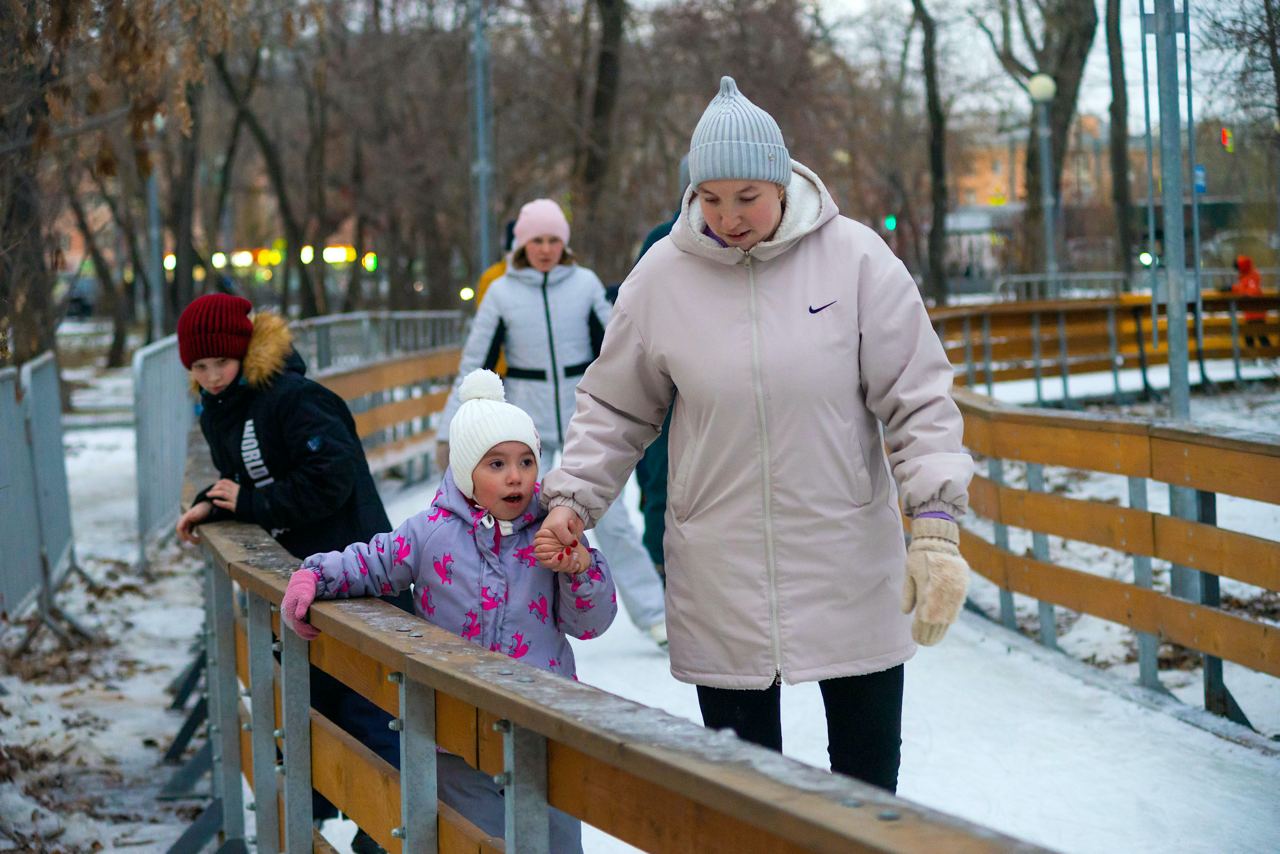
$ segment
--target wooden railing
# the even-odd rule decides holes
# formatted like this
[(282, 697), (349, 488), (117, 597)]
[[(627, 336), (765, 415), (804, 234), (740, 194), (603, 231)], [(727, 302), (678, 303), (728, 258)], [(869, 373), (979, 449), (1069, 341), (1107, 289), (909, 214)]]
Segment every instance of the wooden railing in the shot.
[(430, 425), (430, 417), (444, 408), (458, 367), (461, 351), (456, 348), (443, 348), (419, 352), (352, 369), (325, 371), (316, 380), (343, 398), (353, 410), (357, 433), (363, 441), (370, 469), (376, 473), (420, 459), (429, 458), (435, 444), (435, 430)]
[[(323, 634), (309, 645), (281, 627), (277, 610), (288, 579), (298, 563), (257, 526), (230, 522), (202, 526), (207, 596), (210, 731), (214, 760), (214, 793), (222, 837), (230, 843), (245, 839), (240, 777), (252, 785), (258, 851), (321, 849), (311, 826), (312, 785), (390, 851), (545, 852), (548, 804), (646, 851), (959, 851), (1032, 850), (1032, 846), (898, 798), (842, 775), (833, 774), (478, 647), (374, 598), (315, 604), (309, 619)], [(308, 706), (308, 663), (334, 676), (394, 716), (401, 735), (401, 773)], [(492, 838), (435, 798), (436, 746), (487, 774), (506, 774), (508, 817), (505, 840)], [(351, 398), (415, 381), (412, 363), (434, 375), (446, 367), (443, 354), (425, 354), (325, 378), (332, 389)], [(388, 402), (365, 412), (358, 421), (362, 434), (426, 414), (437, 397)], [(188, 462), (185, 498), (216, 476), (196, 432)]]
[[(1039, 384), (1071, 375), (1111, 372), (1116, 394), (1120, 392), (1119, 371), (1133, 369), (1143, 371), (1143, 387), (1147, 389), (1146, 372), (1151, 365), (1168, 363), (1167, 316), (1161, 306), (1156, 317), (1158, 344), (1153, 347), (1150, 299), (1131, 294), (1116, 298), (980, 304), (935, 309), (929, 314), (953, 365), (957, 366), (956, 383), (973, 388), (984, 386), (991, 395), (997, 382), (1033, 379)], [(1280, 357), (1280, 296), (1246, 297), (1207, 291), (1203, 296), (1203, 348), (1198, 347), (1194, 318), (1189, 311), (1188, 328), (1191, 359), (1233, 359), (1236, 379), (1240, 379), (1243, 359)]]
[[(988, 472), (974, 479), (969, 493), (973, 514), (994, 523), (994, 543), (964, 530), (960, 547), (974, 570), (1002, 588), (1002, 619), (1013, 624), (1011, 592), (1041, 600), (1042, 639), (1052, 644), (1052, 612), (1043, 610), (1046, 605), (1057, 605), (1124, 625), (1140, 633), (1140, 662), (1144, 682), (1155, 688), (1155, 641), (1167, 641), (1280, 678), (1280, 626), (1218, 607), (1218, 577), (1231, 578), (1272, 591), (1280, 591), (1280, 530), (1265, 537), (1218, 528), (1210, 512), (1195, 521), (1147, 510), (1147, 481), (1196, 491), (1199, 508), (1212, 508), (1218, 493), (1270, 504), (1280, 504), (1280, 440), (1222, 429), (1169, 426), (1135, 419), (1012, 407), (958, 388), (955, 395), (965, 418), (965, 442)], [(1048, 562), (1047, 534), (1132, 555), (1135, 581), (1122, 581)], [(1045, 492), (1042, 466), (1058, 466), (1128, 478), (1129, 506)], [(1199, 571), (1204, 594), (1195, 603), (1153, 589), (1151, 558)], [(1008, 526), (1031, 531), (1037, 539), (1031, 556), (1007, 548)], [(1028, 489), (1014, 488), (1005, 483), (1007, 460), (1026, 464)], [(1223, 712), (1233, 701), (1220, 683), (1206, 686), (1206, 705)]]

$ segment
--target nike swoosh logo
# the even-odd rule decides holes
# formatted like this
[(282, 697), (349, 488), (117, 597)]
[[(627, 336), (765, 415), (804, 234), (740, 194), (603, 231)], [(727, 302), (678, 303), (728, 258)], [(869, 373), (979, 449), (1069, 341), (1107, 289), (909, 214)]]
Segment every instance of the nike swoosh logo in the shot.
[(833, 300), (833, 301), (817, 308), (810, 306), (808, 310), (810, 314), (815, 314), (820, 312), (834, 304), (839, 300)]

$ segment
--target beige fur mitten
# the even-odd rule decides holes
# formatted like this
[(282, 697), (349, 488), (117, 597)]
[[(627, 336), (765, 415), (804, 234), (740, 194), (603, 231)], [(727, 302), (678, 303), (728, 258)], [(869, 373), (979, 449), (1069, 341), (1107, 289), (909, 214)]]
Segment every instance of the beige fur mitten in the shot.
[(939, 642), (956, 618), (964, 602), (970, 568), (958, 550), (959, 530), (955, 522), (940, 518), (926, 517), (912, 520), (912, 535), (907, 554), (906, 576), (902, 598), (902, 611), (907, 614), (916, 609), (911, 631), (915, 642), (924, 645), (933, 645)]

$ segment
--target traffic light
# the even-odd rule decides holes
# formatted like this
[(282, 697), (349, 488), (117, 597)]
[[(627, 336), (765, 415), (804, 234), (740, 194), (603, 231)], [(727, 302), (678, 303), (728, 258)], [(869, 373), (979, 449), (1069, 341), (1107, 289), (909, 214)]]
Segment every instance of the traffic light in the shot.
[(1226, 127), (1222, 127), (1220, 133), (1220, 143), (1227, 153), (1234, 153), (1234, 136), (1232, 131)]
[(891, 232), (895, 231), (897, 226), (897, 219), (895, 215), (890, 214), (883, 217), (883, 226), (886, 231)]

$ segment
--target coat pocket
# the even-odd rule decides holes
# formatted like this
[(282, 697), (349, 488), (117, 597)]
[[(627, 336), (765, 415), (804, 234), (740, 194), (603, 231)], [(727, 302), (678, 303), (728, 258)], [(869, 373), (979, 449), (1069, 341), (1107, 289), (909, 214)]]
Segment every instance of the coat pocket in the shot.
[(702, 444), (702, 436), (698, 435), (690, 442), (688, 447), (677, 459), (673, 458), (675, 465), (670, 477), (667, 499), (668, 507), (675, 521), (685, 521), (690, 514), (689, 499), (690, 491), (689, 484), (690, 476)]
[(850, 496), (854, 506), (864, 506), (872, 500), (874, 491), (870, 473), (868, 468), (866, 452), (862, 438), (855, 429), (852, 438), (851, 446), (848, 454), (842, 456), (846, 468), (845, 475), (850, 491)]

